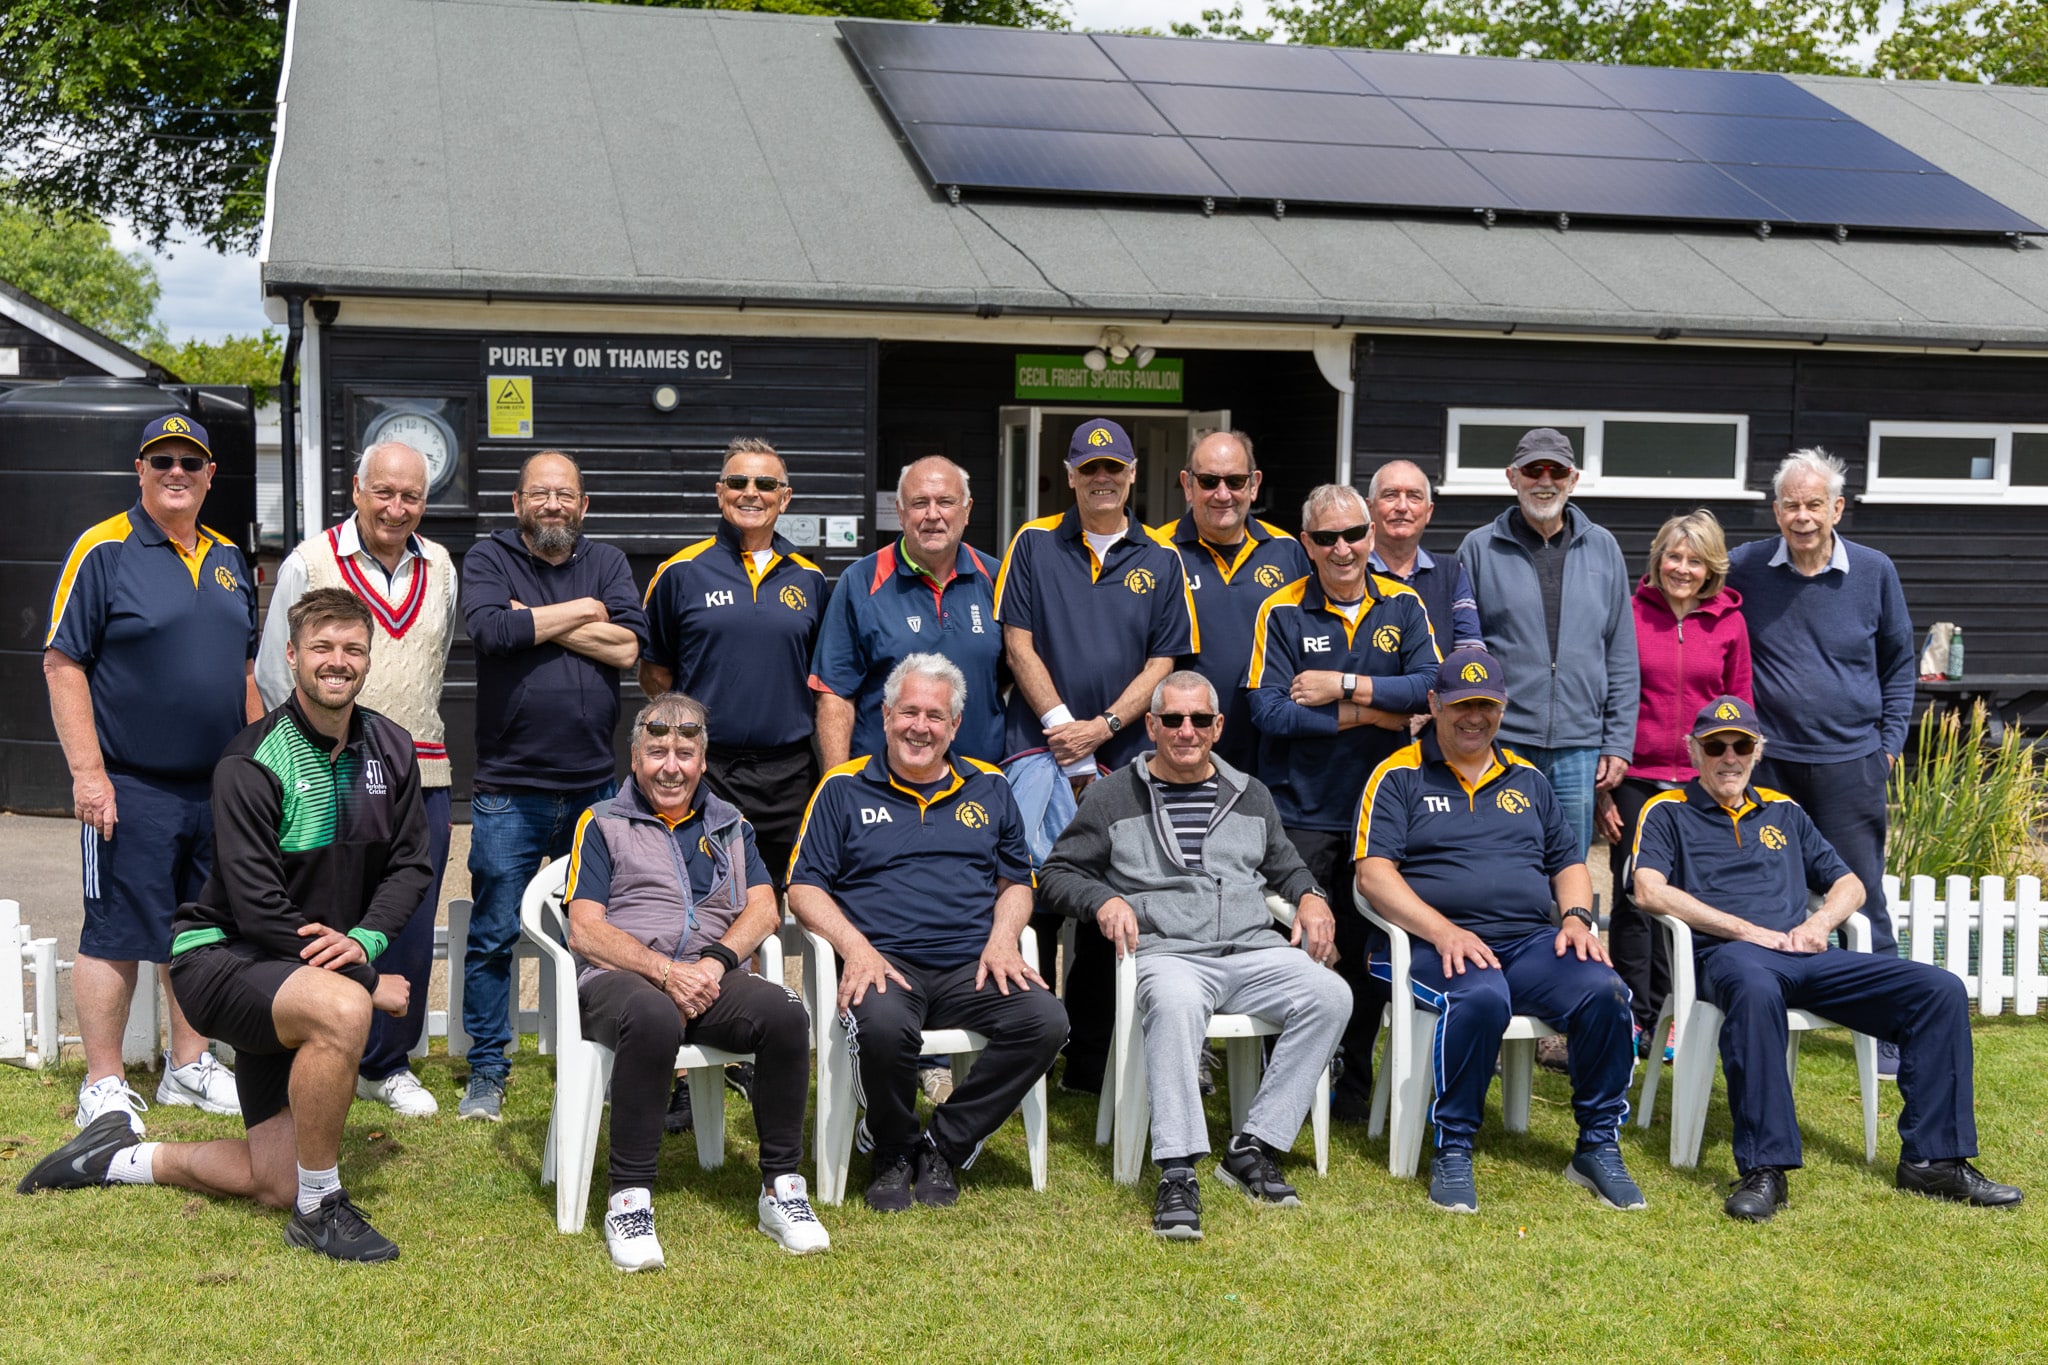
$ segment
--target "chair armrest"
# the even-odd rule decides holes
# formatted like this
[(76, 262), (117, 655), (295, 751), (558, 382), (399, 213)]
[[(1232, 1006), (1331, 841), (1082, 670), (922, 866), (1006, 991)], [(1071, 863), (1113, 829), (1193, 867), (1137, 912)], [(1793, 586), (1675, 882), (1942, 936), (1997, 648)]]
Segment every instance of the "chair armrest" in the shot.
[(1852, 951), (1867, 953), (1872, 951), (1872, 930), (1871, 923), (1867, 916), (1859, 910), (1851, 914), (1843, 924)]
[(566, 908), (559, 899), (566, 885), (567, 859), (557, 859), (538, 872), (522, 894), (520, 933), (553, 968), (553, 1008), (557, 1051), (568, 1043), (580, 1041), (580, 1004), (577, 985), (578, 972), (573, 954), (567, 947), (568, 925)]
[(1296, 915), (1296, 907), (1277, 894), (1267, 893), (1266, 902), (1270, 915), (1282, 926), (1291, 929)]
[(1395, 980), (1403, 980), (1410, 969), (1413, 947), (1408, 931), (1386, 919), (1372, 907), (1362, 892), (1353, 887), (1353, 904), (1368, 920), (1388, 935), (1390, 946), (1390, 969)]
[[(1651, 918), (1668, 936), (1668, 959), (1673, 999), (1689, 1004), (1697, 998), (1694, 958), (1694, 936), (1689, 924), (1668, 914), (1652, 913)], [(1681, 1029), (1685, 1021), (1680, 1020)]]
[(756, 969), (758, 974), (777, 985), (784, 985), (784, 955), (779, 932), (771, 931), (756, 951)]
[(1035, 971), (1040, 971), (1040, 958), (1037, 937), (1032, 927), (1027, 923), (1020, 933), (1019, 942), (1020, 954), (1026, 966)]

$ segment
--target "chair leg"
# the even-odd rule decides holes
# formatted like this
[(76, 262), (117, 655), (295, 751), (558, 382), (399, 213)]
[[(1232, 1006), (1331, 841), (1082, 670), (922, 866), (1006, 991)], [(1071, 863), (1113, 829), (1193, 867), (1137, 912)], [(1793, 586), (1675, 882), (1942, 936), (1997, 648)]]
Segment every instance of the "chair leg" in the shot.
[(1502, 1043), (1502, 1082), (1503, 1114), (1505, 1129), (1513, 1134), (1528, 1132), (1535, 1061), (1535, 1039), (1519, 1039)]
[(1382, 1037), (1386, 1040), (1381, 1048), (1380, 1063), (1376, 1071), (1368, 1125), (1368, 1137), (1377, 1138), (1385, 1132), (1389, 1105), (1395, 1050), (1390, 1029), (1383, 1022)]
[(605, 1068), (593, 1059), (559, 1057), (555, 1112), (550, 1121), (549, 1150), (544, 1156), (543, 1181), (552, 1174), (556, 1189), (558, 1231), (565, 1234), (579, 1233), (584, 1229), (603, 1107)]
[(1645, 1071), (1637, 1106), (1636, 1125), (1647, 1129), (1651, 1126), (1663, 1069), (1661, 1062), (1661, 1045), (1657, 1040), (1665, 1036), (1672, 1013), (1672, 1003), (1668, 998), (1661, 1008), (1651, 1034), (1649, 1055), (1642, 1060)]
[(1116, 1182), (1128, 1186), (1136, 1185), (1143, 1167), (1149, 1136), (1149, 1084), (1144, 1049), (1138, 1044), (1127, 1049), (1121, 1089), (1114, 1106), (1112, 1173)]
[(1326, 1177), (1328, 1172), (1330, 1124), (1330, 1098), (1333, 1081), (1327, 1066), (1319, 1077), (1315, 1099), (1311, 1108), (1311, 1121), (1315, 1155), (1315, 1169), (1319, 1177)]
[(1226, 1082), (1228, 1086), (1232, 1134), (1242, 1131), (1260, 1083), (1263, 1064), (1263, 1039), (1256, 1037), (1229, 1039), (1226, 1044)]
[(686, 1074), (692, 1105), (693, 1123), (700, 1168), (710, 1170), (722, 1166), (725, 1158), (725, 1107), (723, 1067), (691, 1067)]
[(1047, 1110), (1048, 1100), (1046, 1079), (1041, 1075), (1024, 1097), (1021, 1108), (1027, 1143), (1027, 1152), (1033, 1189), (1041, 1193), (1047, 1188), (1049, 1128)]
[(1721, 1010), (1703, 1001), (1696, 1002), (1679, 1043), (1674, 1068), (1672, 1107), (1671, 1165), (1689, 1170), (1698, 1166), (1719, 1044), (1719, 1033), (1724, 1017)]
[(1796, 1087), (1798, 1059), (1802, 1035), (1801, 1031), (1794, 1029), (1788, 1029), (1786, 1051), (1786, 1068), (1789, 1083)]
[(1395, 1178), (1412, 1179), (1418, 1171), (1423, 1132), (1433, 1088), (1433, 1063), (1437, 1014), (1416, 1010), (1401, 1075), (1397, 1076), (1391, 1106), (1393, 1131), (1389, 1144), (1389, 1165)]
[(844, 1202), (855, 1122), (851, 1080), (852, 1059), (847, 1056), (845, 1034), (836, 1022), (821, 1032), (821, 1045), (816, 1055), (817, 1079), (815, 1158), (819, 1201), (832, 1206)]
[(1864, 1128), (1866, 1164), (1874, 1162), (1877, 1154), (1879, 1089), (1878, 1072), (1878, 1040), (1872, 1035), (1852, 1033), (1852, 1046), (1856, 1062), (1861, 1096)]

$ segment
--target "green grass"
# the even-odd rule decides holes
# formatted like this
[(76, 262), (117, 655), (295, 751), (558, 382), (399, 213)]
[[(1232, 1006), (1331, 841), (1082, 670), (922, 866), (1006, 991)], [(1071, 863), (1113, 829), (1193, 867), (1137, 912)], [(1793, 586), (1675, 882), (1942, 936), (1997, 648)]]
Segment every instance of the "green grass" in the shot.
[[(2038, 1280), (2048, 1261), (2048, 1163), (2040, 1079), (2048, 1067), (2048, 1022), (2005, 1018), (1976, 1025), (1978, 1108), (1987, 1173), (2028, 1188), (2029, 1203), (2005, 1214), (1949, 1207), (1894, 1192), (1896, 1087), (1885, 1087), (1879, 1163), (1863, 1166), (1854, 1073), (1845, 1035), (1808, 1036), (1797, 1082), (1809, 1164), (1792, 1178), (1792, 1205), (1767, 1226), (1736, 1225), (1718, 1211), (1732, 1168), (1725, 1103), (1718, 1090), (1699, 1171), (1669, 1168), (1667, 1123), (1627, 1131), (1623, 1147), (1651, 1205), (1639, 1215), (1609, 1212), (1560, 1178), (1573, 1132), (1564, 1079), (1540, 1074), (1531, 1134), (1512, 1139), (1499, 1129), (1497, 1088), (1477, 1159), (1481, 1214), (1461, 1219), (1429, 1210), (1422, 1185), (1386, 1175), (1384, 1143), (1337, 1124), (1328, 1179), (1314, 1177), (1305, 1130), (1291, 1166), (1305, 1200), (1299, 1211), (1257, 1210), (1204, 1173), (1206, 1241), (1166, 1245), (1149, 1236), (1150, 1184), (1128, 1191), (1109, 1181), (1107, 1150), (1092, 1147), (1093, 1103), (1056, 1096), (1049, 1191), (1029, 1189), (1020, 1124), (1009, 1123), (964, 1179), (958, 1208), (881, 1217), (858, 1206), (866, 1161), (855, 1156), (853, 1202), (821, 1213), (835, 1244), (828, 1257), (788, 1258), (754, 1230), (752, 1124), (743, 1104), (730, 1106), (726, 1167), (701, 1173), (690, 1137), (667, 1139), (655, 1201), (668, 1271), (626, 1278), (610, 1269), (595, 1220), (580, 1237), (558, 1236), (540, 1173), (552, 1064), (523, 1052), (499, 1127), (453, 1120), (454, 1063), (435, 1055), (424, 1073), (445, 1107), (439, 1120), (407, 1121), (359, 1104), (345, 1138), (342, 1169), (355, 1197), (404, 1250), (395, 1266), (340, 1267), (281, 1244), (282, 1215), (164, 1188), (0, 1197), (7, 1294), (0, 1360), (667, 1361), (1130, 1359), (1310, 1362), (1389, 1359), (1598, 1361), (2021, 1360), (2048, 1356), (2048, 1316)], [(0, 1176), (10, 1182), (73, 1130), (68, 1118), (80, 1072), (75, 1064), (44, 1076), (0, 1068)], [(236, 1121), (153, 1108), (149, 1132), (162, 1140), (236, 1134)]]

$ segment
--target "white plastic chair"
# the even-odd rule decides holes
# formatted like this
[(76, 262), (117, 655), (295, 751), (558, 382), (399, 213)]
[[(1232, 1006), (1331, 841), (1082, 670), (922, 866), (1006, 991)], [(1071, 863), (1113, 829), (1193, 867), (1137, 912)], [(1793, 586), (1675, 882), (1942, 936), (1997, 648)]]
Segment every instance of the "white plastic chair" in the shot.
[[(1136, 1185), (1144, 1163), (1149, 1133), (1149, 1083), (1137, 998), (1136, 956), (1127, 954), (1117, 963), (1115, 1017), (1109, 1069), (1098, 1105), (1096, 1142), (1099, 1147), (1113, 1140), (1112, 1169), (1116, 1182)], [(1204, 1037), (1226, 1042), (1227, 1081), (1233, 1132), (1242, 1130), (1260, 1082), (1264, 1057), (1262, 1038), (1281, 1034), (1279, 1023), (1244, 1013), (1213, 1013)], [(1330, 1072), (1327, 1064), (1318, 1082), (1310, 1115), (1317, 1175), (1328, 1175)], [(1291, 926), (1295, 909), (1278, 896), (1267, 896), (1269, 910), (1283, 926)]]
[[(1651, 916), (1667, 935), (1672, 986), (1652, 1033), (1653, 1039), (1664, 1032), (1667, 1020), (1676, 1020), (1672, 1091), (1671, 1161), (1674, 1167), (1691, 1168), (1698, 1166), (1725, 1013), (1698, 995), (1691, 928), (1682, 921), (1660, 914)], [(1877, 1041), (1873, 1036), (1851, 1031), (1862, 1099), (1866, 1162), (1876, 1160), (1878, 1112)], [(1788, 1009), (1787, 1072), (1795, 1078), (1801, 1035), (1807, 1031), (1841, 1026), (1809, 1010)], [(1646, 1128), (1651, 1123), (1662, 1066), (1649, 1062), (1638, 1103), (1637, 1124)], [(1860, 911), (1845, 921), (1852, 951), (1871, 951), (1871, 926)]]
[[(838, 1206), (844, 1199), (858, 1114), (854, 1093), (854, 1062), (848, 1052), (845, 1030), (837, 1009), (837, 961), (833, 948), (821, 935), (805, 930), (804, 993), (811, 1006), (817, 1081), (815, 1152), (817, 1178), (814, 1193), (819, 1202)], [(1047, 1086), (1041, 1076), (1026, 1094), (1021, 1105), (1033, 1189), (1043, 1192), (1047, 1183), (1048, 1145)], [(956, 1083), (963, 1079), (988, 1041), (983, 1034), (963, 1028), (923, 1029), (918, 1050), (920, 1056), (949, 1055)], [(1020, 937), (1020, 952), (1026, 964), (1037, 971), (1039, 959), (1036, 936), (1027, 925)]]
[[(1383, 1015), (1388, 1037), (1377, 1076), (1368, 1132), (1376, 1138), (1390, 1126), (1388, 1168), (1396, 1178), (1412, 1178), (1418, 1170), (1424, 1124), (1433, 1092), (1435, 1027), (1418, 1016), (1436, 1014), (1417, 1002), (1410, 984), (1412, 946), (1409, 933), (1379, 915), (1354, 888), (1354, 904), (1389, 936), (1392, 998)], [(1535, 1015), (1513, 1014), (1503, 1035), (1501, 1057), (1503, 1116), (1507, 1131), (1519, 1133), (1528, 1131), (1534, 1078), (1536, 1040), (1558, 1033)]]
[[(568, 859), (553, 860), (528, 883), (521, 907), (522, 936), (535, 946), (543, 965), (540, 1004), (542, 1035), (553, 1039), (556, 1055), (555, 1096), (542, 1162), (541, 1183), (555, 1185), (558, 1232), (572, 1235), (584, 1229), (600, 1124), (614, 1061), (613, 1049), (582, 1036), (574, 959), (567, 948), (568, 928), (563, 898)], [(674, 1067), (687, 1070), (699, 1162), (705, 1170), (720, 1167), (724, 1160), (724, 1066), (752, 1059), (752, 1055), (686, 1044), (679, 1049)], [(779, 937), (770, 933), (757, 952), (757, 969), (763, 977), (780, 985), (784, 976)]]

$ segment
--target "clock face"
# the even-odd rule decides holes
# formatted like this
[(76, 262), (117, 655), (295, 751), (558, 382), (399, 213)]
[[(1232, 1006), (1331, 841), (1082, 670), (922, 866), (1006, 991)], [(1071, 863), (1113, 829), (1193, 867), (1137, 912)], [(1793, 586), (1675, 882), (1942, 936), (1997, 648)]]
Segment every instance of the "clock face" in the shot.
[(455, 471), (457, 462), (456, 444), (452, 433), (445, 423), (433, 415), (411, 411), (397, 411), (382, 415), (373, 422), (365, 436), (365, 447), (384, 441), (402, 442), (420, 452), (427, 464), (430, 494), (438, 492), (446, 485)]

